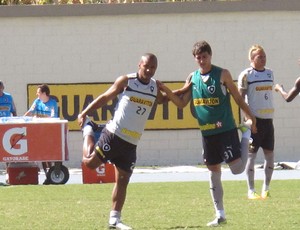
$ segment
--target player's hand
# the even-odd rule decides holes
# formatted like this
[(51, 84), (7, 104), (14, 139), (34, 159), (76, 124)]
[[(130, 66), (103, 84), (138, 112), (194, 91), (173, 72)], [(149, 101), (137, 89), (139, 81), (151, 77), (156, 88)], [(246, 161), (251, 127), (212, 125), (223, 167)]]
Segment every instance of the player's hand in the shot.
[(166, 87), (161, 81), (157, 80), (156, 79), (157, 85), (159, 89), (160, 90), (164, 92), (165, 92)]
[(280, 90), (284, 87), (282, 85), (276, 84), (274, 88), (275, 92), (281, 91)]
[(256, 132), (257, 134), (256, 120), (255, 116), (254, 118), (253, 116), (251, 119), (251, 132), (255, 134)]
[(183, 88), (180, 89), (180, 94), (184, 94), (185, 93), (189, 90), (190, 90), (190, 86), (192, 85), (192, 82), (188, 82), (190, 83), (186, 83)]
[(86, 117), (87, 116), (83, 116), (80, 112), (78, 115), (78, 120), (77, 118), (79, 126), (82, 127), (83, 123), (84, 124)]
[(251, 118), (246, 117), (243, 119), (245, 119), (243, 123), (245, 123), (243, 124), (247, 126), (245, 127), (249, 127), (249, 130), (250, 128), (252, 133), (257, 133), (256, 122), (256, 118), (254, 116)]

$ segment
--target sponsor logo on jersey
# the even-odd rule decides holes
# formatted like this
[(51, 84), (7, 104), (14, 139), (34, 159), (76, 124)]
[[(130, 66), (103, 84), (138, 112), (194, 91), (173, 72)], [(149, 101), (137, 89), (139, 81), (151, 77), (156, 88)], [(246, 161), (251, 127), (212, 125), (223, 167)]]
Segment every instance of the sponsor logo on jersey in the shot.
[(132, 96), (130, 97), (130, 101), (144, 105), (151, 107), (152, 107), (153, 103), (152, 101), (136, 97)]
[(194, 99), (193, 102), (194, 102), (194, 106), (201, 106), (206, 105), (210, 106), (215, 105), (219, 105), (220, 103), (219, 98), (197, 98), (199, 99)]
[(222, 127), (222, 122), (219, 121), (214, 124), (209, 124), (209, 123), (204, 125), (200, 125), (200, 130), (204, 131), (206, 130), (210, 130), (220, 128)]
[(256, 91), (272, 91), (272, 86), (258, 86), (254, 89), (256, 89)]
[(128, 136), (132, 137), (136, 139), (140, 139), (141, 135), (141, 134), (135, 131), (132, 131), (125, 128), (123, 128), (122, 131), (122, 133)]
[(274, 113), (274, 109), (263, 109), (256, 111), (260, 114), (270, 114)]

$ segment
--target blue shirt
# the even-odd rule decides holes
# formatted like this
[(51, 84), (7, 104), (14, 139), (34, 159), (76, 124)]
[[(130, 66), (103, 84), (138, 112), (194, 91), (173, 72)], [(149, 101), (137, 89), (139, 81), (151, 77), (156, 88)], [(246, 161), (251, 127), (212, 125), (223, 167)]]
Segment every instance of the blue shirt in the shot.
[(33, 103), (30, 108), (29, 111), (33, 116), (42, 117), (58, 117), (58, 108), (56, 100), (55, 100), (51, 98), (45, 103), (39, 99), (37, 97)]
[(3, 94), (4, 95), (0, 96), (0, 117), (8, 117), (12, 115), (12, 113), (15, 113), (16, 111), (16, 109), (13, 100), (12, 96), (9, 93), (3, 92)]

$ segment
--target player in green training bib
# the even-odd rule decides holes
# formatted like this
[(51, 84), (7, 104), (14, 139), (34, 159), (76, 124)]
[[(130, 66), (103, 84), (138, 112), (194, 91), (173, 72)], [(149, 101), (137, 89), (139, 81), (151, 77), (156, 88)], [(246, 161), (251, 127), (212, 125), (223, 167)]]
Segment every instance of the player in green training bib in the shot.
[(216, 218), (207, 224), (207, 226), (216, 226), (226, 223), (225, 212), (223, 204), (223, 189), (221, 179), (221, 163), (225, 161), (228, 165), (233, 174), (239, 174), (244, 171), (247, 160), (249, 141), (251, 133), (249, 129), (243, 132), (241, 143), (240, 141), (234, 119), (230, 102), (230, 96), (232, 96), (236, 103), (245, 113), (249, 119), (248, 122), (251, 126), (252, 133), (256, 133), (256, 120), (249, 108), (240, 95), (237, 88), (232, 79), (230, 72), (226, 69), (221, 68), (211, 64), (212, 52), (210, 45), (205, 41), (196, 42), (193, 48), (193, 55), (197, 64), (199, 65), (199, 69), (193, 72), (189, 75), (183, 88), (181, 89), (172, 91), (163, 84), (159, 84), (160, 90), (164, 91), (172, 102), (181, 108), (185, 107), (191, 100), (199, 125), (202, 134), (203, 156), (204, 161), (210, 173), (210, 190), (216, 214)]

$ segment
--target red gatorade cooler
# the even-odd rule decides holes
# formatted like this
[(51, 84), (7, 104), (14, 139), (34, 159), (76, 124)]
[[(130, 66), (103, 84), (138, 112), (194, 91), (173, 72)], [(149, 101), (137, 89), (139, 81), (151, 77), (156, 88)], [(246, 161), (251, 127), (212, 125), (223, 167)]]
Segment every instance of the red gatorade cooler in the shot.
[(12, 185), (24, 185), (33, 184), (35, 185), (39, 183), (38, 178), (39, 167), (35, 164), (25, 163), (10, 163), (7, 168), (8, 178), (8, 183)]

